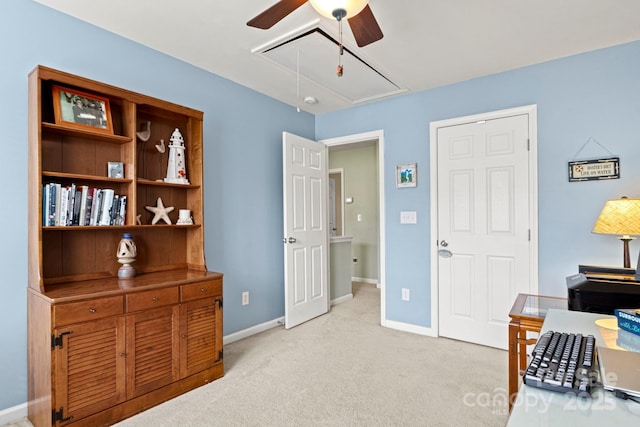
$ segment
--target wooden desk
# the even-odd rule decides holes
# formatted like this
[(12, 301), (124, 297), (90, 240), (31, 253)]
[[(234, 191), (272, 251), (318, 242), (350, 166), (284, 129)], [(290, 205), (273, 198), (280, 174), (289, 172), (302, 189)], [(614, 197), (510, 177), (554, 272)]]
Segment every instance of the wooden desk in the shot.
[(527, 345), (535, 344), (537, 340), (537, 335), (532, 337), (527, 336), (528, 332), (539, 334), (547, 312), (550, 308), (561, 309), (567, 309), (567, 299), (563, 298), (524, 294), (518, 294), (509, 314), (511, 320), (509, 324), (508, 356), (509, 362), (508, 370), (509, 380), (508, 392), (509, 398), (509, 412), (518, 391), (520, 377), (527, 367), (527, 358), (526, 349)]

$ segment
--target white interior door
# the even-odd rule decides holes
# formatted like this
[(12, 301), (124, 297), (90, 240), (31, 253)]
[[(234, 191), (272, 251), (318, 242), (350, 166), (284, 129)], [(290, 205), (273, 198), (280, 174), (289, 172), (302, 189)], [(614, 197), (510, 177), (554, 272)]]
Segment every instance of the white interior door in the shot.
[(328, 169), (327, 164), (327, 146), (283, 131), (284, 252), (285, 264), (285, 327), (290, 328), (327, 312), (329, 307), (328, 282), (328, 245), (327, 192)]
[(526, 114), (439, 128), (437, 132), (438, 264), (439, 335), (499, 348), (507, 349), (509, 310), (517, 294), (530, 292), (530, 222), (529, 120)]

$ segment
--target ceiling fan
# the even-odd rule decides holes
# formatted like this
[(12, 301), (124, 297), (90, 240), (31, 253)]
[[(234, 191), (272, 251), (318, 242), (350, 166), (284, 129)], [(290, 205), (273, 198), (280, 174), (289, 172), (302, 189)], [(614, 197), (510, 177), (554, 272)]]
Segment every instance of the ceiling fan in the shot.
[[(308, 0), (316, 11), (322, 15), (330, 18), (334, 18), (338, 21), (347, 20), (351, 29), (358, 46), (363, 47), (383, 38), (383, 34), (368, 4), (368, 0)], [(249, 26), (267, 30), (308, 1), (306, 0), (281, 0), (246, 23)]]

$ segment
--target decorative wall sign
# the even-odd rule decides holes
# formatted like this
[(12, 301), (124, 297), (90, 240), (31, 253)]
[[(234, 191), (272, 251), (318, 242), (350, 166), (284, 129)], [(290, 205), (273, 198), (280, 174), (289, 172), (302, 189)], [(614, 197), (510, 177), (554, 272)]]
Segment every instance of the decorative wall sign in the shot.
[(569, 182), (582, 181), (597, 180), (620, 179), (620, 168), (618, 156), (613, 158), (609, 158), (592, 160), (574, 161), (568, 162), (569, 170)]

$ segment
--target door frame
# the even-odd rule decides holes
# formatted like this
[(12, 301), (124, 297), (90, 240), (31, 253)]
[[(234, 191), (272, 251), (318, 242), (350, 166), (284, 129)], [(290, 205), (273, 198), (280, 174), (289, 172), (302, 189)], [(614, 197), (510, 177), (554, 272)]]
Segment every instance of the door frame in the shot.
[(380, 322), (381, 326), (386, 326), (386, 287), (385, 244), (385, 227), (384, 168), (384, 133), (382, 129), (368, 132), (326, 139), (317, 141), (331, 147), (368, 141), (377, 141), (378, 153), (378, 189), (379, 203), (378, 207), (379, 213), (379, 274), (380, 302), (381, 311), (380, 314)]
[(344, 168), (335, 168), (328, 171), (329, 176), (337, 174), (341, 175), (340, 176), (340, 185), (341, 191), (340, 193), (342, 197), (339, 202), (341, 207), (340, 216), (340, 234), (337, 236), (344, 236), (344, 226), (345, 218), (344, 213), (345, 209), (344, 196)]
[(432, 240), (430, 257), (431, 265), (431, 329), (434, 336), (439, 336), (439, 312), (438, 301), (439, 295), (438, 242), (438, 169), (437, 137), (439, 128), (455, 126), (470, 123), (503, 118), (518, 115), (527, 114), (529, 131), (529, 185), (530, 249), (529, 254), (530, 270), (530, 288), (532, 293), (538, 294), (538, 228), (537, 157), (537, 104), (525, 106), (430, 122), (430, 235)]

